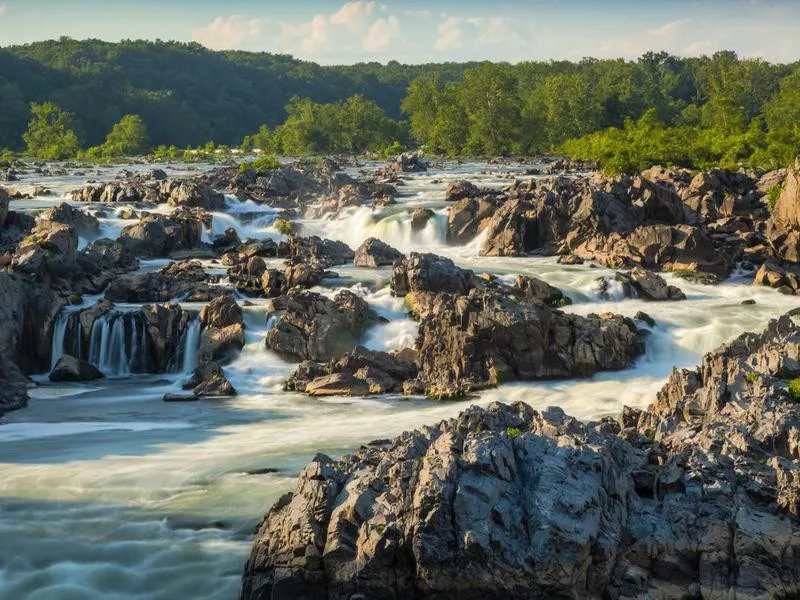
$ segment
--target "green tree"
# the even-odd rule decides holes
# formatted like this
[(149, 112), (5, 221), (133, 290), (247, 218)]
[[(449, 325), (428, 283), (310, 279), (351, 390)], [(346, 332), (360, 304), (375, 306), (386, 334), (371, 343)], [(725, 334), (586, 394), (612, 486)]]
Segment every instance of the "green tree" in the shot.
[(148, 134), (146, 125), (142, 118), (138, 115), (124, 115), (112, 128), (103, 145), (103, 153), (107, 156), (130, 156), (140, 154), (145, 152), (148, 138)]
[(30, 108), (33, 116), (23, 137), (27, 147), (27, 153), (35, 157), (52, 160), (61, 160), (76, 156), (80, 147), (78, 139), (73, 129), (73, 118), (72, 114), (65, 112), (57, 104), (46, 102), (41, 104), (31, 103)]
[(467, 146), (473, 152), (488, 154), (500, 154), (519, 150), (521, 138), (521, 103), (518, 93), (518, 82), (511, 68), (505, 65), (486, 62), (466, 72), (459, 96), (469, 123), (469, 135)]

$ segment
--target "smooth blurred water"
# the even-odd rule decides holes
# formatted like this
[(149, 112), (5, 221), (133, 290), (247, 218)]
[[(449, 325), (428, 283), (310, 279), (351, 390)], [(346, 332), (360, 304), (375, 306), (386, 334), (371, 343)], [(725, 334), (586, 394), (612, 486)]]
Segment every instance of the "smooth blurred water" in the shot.
[[(599, 298), (597, 278), (614, 274), (603, 268), (558, 265), (553, 258), (479, 258), (479, 241), (463, 247), (446, 246), (446, 182), (467, 175), (478, 184), (496, 187), (503, 183), (489, 165), (468, 162), (409, 178), (396, 205), (378, 209), (356, 208), (333, 220), (303, 221), (303, 231), (345, 241), (354, 247), (374, 235), (405, 251), (426, 250), (449, 256), (462, 266), (510, 279), (519, 274), (535, 275), (562, 289), (576, 303), (566, 309), (579, 314), (610, 311), (632, 316), (642, 309), (656, 319), (645, 355), (629, 370), (601, 374), (586, 380), (510, 384), (455, 403), (403, 397), (314, 399), (282, 391), (283, 382), (295, 367), (264, 348), (264, 337), (273, 320), (266, 301), (255, 299), (245, 308), (246, 347), (236, 361), (224, 369), (240, 395), (234, 399), (179, 403), (162, 403), (163, 393), (177, 392), (196, 358), (186, 358), (179, 373), (162, 376), (134, 375), (80, 385), (52, 385), (42, 376), (28, 408), (6, 415), (0, 422), (0, 598), (65, 599), (116, 599), (235, 598), (253, 529), (270, 504), (293, 485), (295, 475), (317, 451), (342, 454), (366, 442), (451, 417), (470, 404), (522, 400), (539, 409), (554, 404), (585, 420), (616, 413), (625, 405), (644, 407), (651, 401), (673, 367), (696, 365), (701, 355), (742, 332), (761, 329), (770, 319), (799, 305), (798, 299), (748, 285), (748, 275), (718, 286), (702, 286), (666, 276), (688, 294), (686, 302), (650, 303), (613, 294), (611, 301)], [(329, 294), (346, 287), (363, 296), (388, 322), (367, 332), (364, 343), (375, 350), (401, 348), (413, 342), (418, 326), (406, 316), (405, 303), (388, 292), (389, 269), (358, 269), (351, 265), (334, 268), (340, 276), (317, 290)], [(242, 236), (281, 238), (271, 227), (275, 212), (229, 198), (229, 211), (215, 215), (211, 235), (234, 225)], [(438, 214), (421, 232), (410, 231), (410, 211), (421, 205)], [(42, 182), (64, 194), (87, 178), (70, 177)], [(12, 209), (35, 210), (53, 202), (45, 198), (12, 204)], [(167, 261), (144, 261), (142, 270), (151, 270)], [(113, 217), (103, 222), (107, 230), (118, 226)], [(199, 310), (202, 304), (184, 304), (184, 309)], [(222, 272), (219, 266), (204, 260), (204, 265)], [(756, 299), (756, 305), (741, 305), (744, 299)]]

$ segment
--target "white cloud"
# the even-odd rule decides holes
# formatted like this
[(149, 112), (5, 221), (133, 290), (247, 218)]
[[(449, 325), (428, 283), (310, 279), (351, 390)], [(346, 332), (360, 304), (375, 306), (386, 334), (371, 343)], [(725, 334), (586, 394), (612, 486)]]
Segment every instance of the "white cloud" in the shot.
[(525, 43), (507, 18), (499, 17), (470, 17), (466, 18), (454, 17), (446, 17), (438, 25), (438, 37), (434, 43), (434, 49), (441, 51), (455, 50), (466, 47), (478, 49), (497, 44), (516, 45), (517, 52), (524, 47)]
[(434, 44), (435, 50), (452, 50), (461, 48), (463, 45), (463, 33), (462, 26), (465, 21), (461, 18), (455, 17), (448, 17), (438, 25), (438, 33), (439, 35)]
[(342, 26), (352, 29), (357, 29), (363, 27), (370, 21), (375, 8), (375, 1), (370, 1), (359, 0), (346, 3), (336, 12), (330, 16), (330, 24)]
[(372, 25), (364, 38), (363, 43), (364, 49), (370, 52), (378, 52), (388, 50), (393, 42), (398, 38), (400, 30), (400, 21), (396, 16), (392, 15), (386, 18), (378, 18)]
[(245, 47), (250, 40), (262, 36), (269, 20), (260, 18), (247, 18), (241, 15), (232, 15), (227, 17), (217, 17), (207, 26), (192, 31), (192, 40), (200, 43), (212, 49), (219, 50)]

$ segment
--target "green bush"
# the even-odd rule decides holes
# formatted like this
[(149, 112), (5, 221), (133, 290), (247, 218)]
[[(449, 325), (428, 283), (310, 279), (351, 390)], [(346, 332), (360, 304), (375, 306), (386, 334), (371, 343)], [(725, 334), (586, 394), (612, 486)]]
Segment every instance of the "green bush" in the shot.
[(800, 402), (800, 377), (791, 380), (788, 384), (788, 390), (790, 398), (794, 402)]
[(780, 185), (775, 185), (767, 192), (766, 198), (770, 211), (774, 211), (777, 201), (781, 193), (782, 189)]
[(292, 235), (296, 233), (297, 229), (296, 223), (293, 222), (286, 219), (279, 218), (274, 221), (273, 225), (276, 230), (283, 235), (287, 236)]
[(242, 162), (239, 166), (240, 171), (244, 172), (251, 169), (259, 173), (277, 169), (281, 167), (282, 163), (275, 156), (269, 155), (263, 155), (252, 161), (248, 161)]
[(518, 428), (513, 427), (510, 427), (506, 429), (506, 434), (511, 437), (518, 437), (522, 435), (522, 431)]
[(749, 371), (745, 376), (745, 381), (749, 384), (750, 384), (754, 383), (757, 378), (757, 374), (756, 371)]

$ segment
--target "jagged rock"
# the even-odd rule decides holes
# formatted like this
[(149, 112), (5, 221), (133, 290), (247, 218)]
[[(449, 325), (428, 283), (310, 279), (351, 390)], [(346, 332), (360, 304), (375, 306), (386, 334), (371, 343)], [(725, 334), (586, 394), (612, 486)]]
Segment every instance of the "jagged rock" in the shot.
[(149, 258), (165, 257), (178, 251), (195, 249), (204, 247), (201, 240), (203, 227), (210, 227), (211, 223), (210, 217), (200, 209), (178, 208), (169, 215), (144, 213), (138, 222), (123, 229), (119, 239), (134, 255)]
[(770, 220), (768, 224), (766, 234), (770, 244), (777, 256), (782, 259), (794, 263), (800, 263), (800, 157), (794, 166), (788, 170), (782, 190), (777, 200)]
[(149, 368), (152, 372), (161, 373), (166, 371), (171, 359), (178, 354), (181, 339), (191, 316), (176, 303), (170, 304), (155, 304), (143, 306), (140, 311), (146, 328), (149, 342), (148, 355)]
[(309, 237), (290, 237), (287, 256), (293, 263), (306, 263), (324, 269), (337, 265), (352, 262), (355, 257), (353, 250), (343, 242), (319, 238), (317, 235)]
[(66, 203), (62, 203), (54, 206), (42, 213), (37, 218), (37, 222), (41, 223), (45, 222), (60, 223), (74, 228), (78, 235), (84, 237), (98, 236), (100, 228), (98, 219), (91, 215), (73, 207)]
[(520, 301), (499, 291), (475, 289), (466, 295), (416, 293), (414, 297), (417, 312), (421, 317), (416, 347), (419, 354), (420, 377), (406, 387), (408, 392), (421, 392), (436, 396), (448, 396), (513, 380), (526, 380), (588, 376), (598, 371), (626, 368), (645, 349), (633, 321), (617, 315), (608, 314), (583, 317), (554, 310), (538, 302)]
[(547, 305), (553, 307), (565, 306), (571, 304), (570, 299), (564, 295), (562, 291), (544, 281), (534, 277), (520, 275), (516, 279), (515, 286), (523, 292), (525, 298), (529, 300), (537, 300), (543, 302)]
[(64, 355), (59, 359), (49, 375), (50, 382), (82, 382), (96, 380), (105, 376), (95, 367), (84, 360), (79, 359), (69, 355)]
[(572, 265), (580, 265), (584, 263), (583, 259), (577, 256), (573, 255), (562, 255), (558, 257), (557, 261), (559, 264)]
[(170, 180), (162, 183), (160, 187), (160, 193), (170, 205), (200, 208), (210, 211), (217, 211), (226, 209), (224, 195), (214, 190), (210, 187), (200, 182), (192, 180)]
[(424, 172), (428, 170), (428, 165), (423, 159), (421, 153), (415, 152), (405, 152), (407, 153), (400, 154), (389, 167), (389, 171), (397, 173), (416, 172)]
[(481, 194), (481, 190), (470, 181), (462, 179), (451, 182), (447, 186), (445, 194), (445, 201), (452, 202), (456, 202), (468, 198), (478, 196)]
[(243, 313), (241, 308), (232, 296), (226, 295), (213, 300), (203, 308), (200, 314), (200, 319), (204, 326), (215, 328), (222, 328), (237, 324), (243, 324)]
[(783, 267), (772, 262), (768, 261), (761, 265), (754, 278), (754, 284), (765, 286), (796, 294), (800, 293), (800, 270), (795, 266), (787, 264)]
[(223, 234), (215, 236), (212, 241), (212, 247), (216, 250), (222, 252), (228, 252), (238, 247), (242, 243), (235, 228), (227, 228)]
[(38, 223), (29, 237), (20, 242), (12, 258), (11, 266), (13, 270), (32, 275), (69, 278), (75, 273), (77, 258), (78, 235), (74, 228), (68, 225), (46, 221)]
[(235, 323), (228, 326), (220, 328), (205, 328), (202, 333), (201, 337), (200, 352), (201, 359), (205, 361), (221, 361), (229, 359), (232, 355), (241, 350), (244, 346), (244, 326), (240, 323)]
[(469, 242), (488, 226), (492, 217), (503, 202), (498, 196), (488, 195), (479, 198), (473, 197), (466, 197), (456, 202), (450, 209), (448, 219), (448, 231), (447, 238), (449, 242), (461, 244)]
[(137, 182), (111, 182), (99, 184), (87, 184), (83, 188), (73, 191), (71, 195), (73, 201), (77, 202), (100, 203), (126, 203), (149, 202), (155, 203), (159, 200), (157, 188), (153, 186), (147, 186)]
[(448, 292), (456, 294), (465, 294), (471, 289), (478, 285), (477, 278), (473, 272), (456, 266), (452, 260), (429, 253), (423, 254), (412, 252), (409, 257), (395, 264), (393, 268), (390, 284), (393, 295), (402, 297), (414, 292), (422, 291), (433, 292)]
[(362, 244), (355, 252), (354, 265), (358, 267), (365, 267), (376, 268), (391, 265), (395, 262), (406, 258), (403, 254), (389, 245), (375, 238), (371, 237), (366, 240)]
[(7, 356), (0, 354), (0, 380), (3, 384), (0, 388), (0, 416), (9, 411), (13, 410), (17, 410), (27, 405), (28, 397), (28, 383), (27, 379), (12, 360)]
[(403, 360), (389, 353), (371, 350), (358, 346), (338, 360), (334, 360), (323, 366), (309, 361), (302, 362), (287, 382), (286, 389), (304, 392), (312, 396), (340, 395), (353, 396), (361, 396), (391, 392), (402, 392), (403, 382), (416, 376), (417, 368), (415, 364)]
[(141, 274), (125, 275), (114, 279), (109, 285), (105, 292), (105, 298), (114, 302), (126, 302), (130, 303), (149, 302), (165, 302), (190, 294), (190, 298), (200, 299), (224, 295), (225, 291), (222, 287), (208, 285), (209, 278), (199, 262), (193, 261), (183, 261), (176, 263), (172, 263), (153, 272)]
[(241, 596), (244, 600), (306, 598), (349, 600), (358, 596), (427, 599), (584, 598), (778, 598), (800, 587), (800, 481), (798, 477), (800, 408), (785, 392), (786, 379), (800, 374), (800, 331), (784, 316), (761, 335), (746, 334), (705, 357), (699, 369), (676, 371), (647, 412), (625, 408), (618, 422), (608, 418), (584, 425), (555, 407), (539, 412), (522, 403), (469, 408), (454, 419), (361, 447), (355, 454), (336, 461), (318, 454), (300, 475), (294, 490), (277, 501), (260, 524), (244, 574)]
[(667, 284), (663, 277), (640, 267), (636, 267), (630, 272), (624, 275), (626, 282), (635, 288), (637, 296), (643, 299), (656, 301), (671, 300), (684, 300), (686, 297), (682, 290), (675, 286)]
[(218, 363), (211, 361), (207, 361), (200, 364), (195, 370), (189, 381), (183, 385), (183, 389), (192, 391), (195, 396), (202, 397), (227, 397), (236, 395), (236, 390), (224, 376), (223, 370)]
[(434, 211), (430, 209), (418, 207), (413, 210), (411, 214), (411, 225), (412, 231), (419, 231), (424, 230), (430, 220), (435, 217)]
[(99, 293), (110, 283), (115, 281), (124, 274), (138, 269), (139, 263), (135, 256), (126, 249), (122, 244), (106, 238), (102, 238), (90, 244), (78, 254), (77, 259), (80, 273), (74, 273), (73, 280), (73, 289), (82, 293)]
[(268, 332), (266, 338), (266, 348), (284, 355), (304, 360), (327, 361), (348, 351), (357, 345), (366, 328), (382, 320), (364, 300), (346, 289), (336, 295), (333, 300), (309, 291), (292, 291), (287, 295), (285, 313)]

